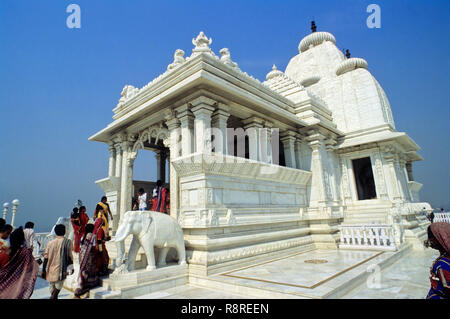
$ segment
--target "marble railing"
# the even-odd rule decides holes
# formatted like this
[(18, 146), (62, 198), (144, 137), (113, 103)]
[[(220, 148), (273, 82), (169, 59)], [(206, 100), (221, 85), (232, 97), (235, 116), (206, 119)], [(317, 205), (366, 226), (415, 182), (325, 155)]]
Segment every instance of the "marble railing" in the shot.
[(38, 245), (37, 244), (38, 248), (35, 248), (35, 253), (39, 253), (40, 254), (44, 252), (46, 248), (48, 243), (52, 238), (51, 238), (47, 236), (51, 233), (36, 233), (36, 239), (40, 244), (40, 246)]
[(359, 248), (364, 249), (387, 250), (393, 251), (397, 250), (394, 238), (394, 230), (392, 225), (385, 225), (381, 224), (367, 225), (356, 224), (354, 225), (343, 225), (339, 226), (340, 230), (340, 241), (339, 248)]
[(434, 214), (434, 218), (433, 222), (445, 222), (450, 223), (450, 213), (448, 212), (444, 212), (446, 213), (436, 213)]

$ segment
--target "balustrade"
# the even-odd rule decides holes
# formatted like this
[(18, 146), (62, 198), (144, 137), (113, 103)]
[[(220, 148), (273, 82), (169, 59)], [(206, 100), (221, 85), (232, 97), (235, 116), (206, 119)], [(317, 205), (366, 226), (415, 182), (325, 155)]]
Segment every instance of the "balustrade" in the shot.
[(445, 222), (450, 223), (450, 213), (446, 212), (444, 213), (436, 213), (434, 214), (434, 218), (433, 222)]
[(374, 224), (376, 225), (340, 225), (340, 241), (339, 248), (359, 248), (364, 249), (387, 250), (397, 250), (394, 238), (394, 229), (391, 225)]

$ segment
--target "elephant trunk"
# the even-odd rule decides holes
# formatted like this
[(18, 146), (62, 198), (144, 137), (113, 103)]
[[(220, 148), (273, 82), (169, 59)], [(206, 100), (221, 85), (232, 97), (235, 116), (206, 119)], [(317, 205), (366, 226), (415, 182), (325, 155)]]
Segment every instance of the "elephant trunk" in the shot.
[(114, 241), (117, 242), (123, 242), (127, 238), (130, 233), (131, 229), (131, 224), (125, 225), (126, 224), (121, 224), (118, 229), (116, 233)]

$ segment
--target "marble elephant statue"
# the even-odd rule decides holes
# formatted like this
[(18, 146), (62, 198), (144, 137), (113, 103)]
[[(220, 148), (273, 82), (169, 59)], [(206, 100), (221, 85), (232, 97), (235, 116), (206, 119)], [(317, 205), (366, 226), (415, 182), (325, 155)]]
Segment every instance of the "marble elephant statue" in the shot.
[(47, 236), (48, 237), (51, 239), (55, 238), (56, 237), (55, 230), (55, 226), (59, 224), (63, 224), (65, 226), (66, 230), (65, 237), (73, 241), (74, 239), (74, 231), (72, 226), (71, 219), (70, 217), (59, 217), (57, 221), (53, 227), (51, 231)]
[[(127, 211), (121, 220), (114, 240), (118, 246), (117, 249), (118, 252), (116, 273), (131, 271), (135, 269), (135, 261), (140, 246), (142, 246), (147, 258), (147, 270), (155, 270), (155, 260), (154, 247), (159, 248), (158, 261), (158, 266), (166, 264), (166, 257), (170, 248), (175, 248), (178, 256), (178, 264), (186, 264), (186, 257), (184, 241), (182, 229), (176, 220), (172, 217), (163, 213), (151, 211)], [(128, 252), (128, 257), (126, 263), (123, 263), (125, 248), (125, 240), (130, 234), (134, 235)]]

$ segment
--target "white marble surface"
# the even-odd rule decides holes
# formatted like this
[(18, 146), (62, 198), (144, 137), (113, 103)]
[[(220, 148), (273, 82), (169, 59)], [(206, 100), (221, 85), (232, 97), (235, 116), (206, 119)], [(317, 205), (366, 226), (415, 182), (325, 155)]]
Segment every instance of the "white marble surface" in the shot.
[(429, 273), (429, 269), (435, 259), (438, 255), (438, 251), (431, 249), (426, 249), (422, 251), (414, 250), (398, 261), (381, 272), (381, 284), (379, 288), (370, 288), (365, 285), (361, 285), (348, 293), (342, 298), (355, 299), (422, 299), (426, 297), (430, 288)]
[[(314, 251), (306, 254), (301, 254), (254, 267), (232, 272), (232, 274), (239, 274), (270, 281), (278, 281), (288, 283), (311, 285), (326, 279), (367, 258), (373, 256), (377, 252), (351, 251)], [(381, 272), (380, 288), (371, 288), (364, 282), (340, 298), (349, 299), (423, 299), (429, 291), (429, 268), (437, 255), (436, 251), (429, 249), (423, 251), (409, 250), (404, 256)], [(187, 284), (135, 297), (137, 299), (225, 299), (246, 298), (251, 299), (258, 298), (252, 295), (245, 293), (246, 289), (232, 289), (235, 291), (229, 291), (225, 289), (202, 287), (191, 284)], [(273, 284), (266, 282), (251, 280), (253, 285), (266, 290), (266, 297), (259, 298), (275, 298), (271, 292), (286, 293), (287, 298), (293, 297), (301, 299), (300, 295), (295, 296), (291, 293), (299, 292), (299, 288)], [(351, 273), (356, 267), (316, 287), (317, 296), (352, 280), (355, 273)], [(47, 282), (38, 277), (32, 299), (48, 299), (50, 295)], [(235, 285), (249, 285), (249, 280), (229, 277), (226, 282)], [(312, 264), (304, 263), (304, 259), (326, 259), (330, 262), (324, 264)], [(60, 299), (71, 299), (74, 294), (64, 288), (60, 294)], [(364, 271), (372, 262), (368, 261), (360, 268)], [(222, 275), (215, 275), (214, 278), (225, 277)], [(313, 298), (312, 289), (308, 290)], [(216, 282), (220, 287), (220, 281)], [(375, 261), (375, 257), (370, 261)]]

